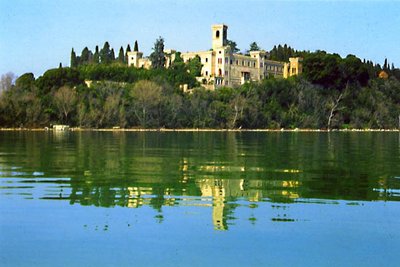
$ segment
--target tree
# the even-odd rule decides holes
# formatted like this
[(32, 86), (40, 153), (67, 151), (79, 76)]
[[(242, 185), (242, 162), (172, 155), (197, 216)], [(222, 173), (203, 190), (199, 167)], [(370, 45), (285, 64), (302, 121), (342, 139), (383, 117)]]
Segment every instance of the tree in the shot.
[(96, 44), (95, 52), (93, 56), (93, 63), (98, 64), (100, 61), (99, 48)]
[(195, 77), (197, 77), (201, 76), (201, 72), (202, 66), (200, 57), (197, 54), (194, 58), (190, 59), (187, 63), (190, 74), (191, 74)]
[(250, 47), (249, 51), (260, 51), (261, 49), (256, 42), (252, 42), (250, 45)]
[(110, 61), (112, 61), (110, 62), (115, 61), (115, 53), (113, 47), (111, 50), (110, 57)]
[(129, 44), (128, 44), (126, 49), (125, 52), (125, 62), (128, 63), (128, 53), (131, 52), (131, 48)]
[(10, 90), (14, 82), (15, 78), (15, 77), (14, 73), (10, 72), (9, 72), (5, 74), (4, 73), (1, 77), (0, 84), (0, 96), (2, 92)]
[(125, 56), (124, 51), (122, 46), (121, 46), (119, 51), (118, 60), (120, 63), (124, 63), (125, 61)]
[(137, 40), (135, 40), (134, 47), (134, 52), (139, 52), (138, 44)]
[(33, 73), (25, 73), (16, 79), (15, 83), (17, 87), (22, 88), (25, 90), (29, 89), (27, 88), (31, 89), (34, 84), (35, 80)]
[(89, 63), (90, 55), (91, 52), (90, 51), (88, 48), (89, 47), (85, 47), (82, 51), (80, 59), (80, 64), (85, 64)]
[(241, 49), (237, 48), (237, 46), (236, 42), (235, 42), (231, 40), (227, 40), (227, 45), (230, 46), (232, 52), (234, 53), (238, 53), (240, 50)]
[(328, 100), (327, 103), (327, 107), (329, 110), (328, 120), (327, 125), (327, 130), (329, 131), (331, 130), (331, 126), (332, 120), (335, 114), (338, 110), (338, 107), (343, 97), (343, 93), (340, 93), (338, 96)]
[(243, 113), (246, 102), (246, 100), (242, 95), (238, 94), (229, 102), (229, 105), (233, 111), (228, 118), (228, 123), (227, 121), (228, 127), (232, 129), (236, 127), (237, 122), (240, 121), (243, 116)]
[(111, 63), (112, 59), (112, 54), (109, 43), (106, 41), (104, 44), (103, 48), (101, 49), (99, 54), (100, 58), (100, 62), (103, 64), (107, 64)]
[(156, 41), (153, 48), (153, 51), (150, 56), (150, 59), (152, 63), (152, 68), (157, 69), (161, 69), (165, 67), (165, 60), (166, 62), (164, 51), (164, 39), (160, 36)]
[(120, 123), (120, 119), (124, 120), (121, 115), (121, 107), (123, 107), (122, 101), (121, 98), (121, 91), (115, 91), (108, 95), (107, 97), (104, 104), (104, 120), (107, 125), (113, 126), (117, 125), (124, 126), (125, 122)]
[(76, 96), (75, 91), (71, 88), (67, 86), (63, 86), (55, 92), (54, 97), (54, 103), (57, 108), (59, 113), (59, 117), (64, 123), (68, 123), (68, 116), (75, 108), (76, 100)]
[(303, 74), (306, 79), (312, 83), (321, 85), (327, 88), (335, 88), (339, 89), (342, 88), (342, 72), (340, 66), (341, 59), (339, 55), (335, 54), (329, 54), (324, 51), (318, 51), (311, 54), (304, 58), (303, 63)]
[(294, 56), (295, 52), (296, 54), (295, 50), (286, 44), (283, 46), (279, 44), (277, 47), (276, 44), (270, 52), (270, 58), (271, 60), (282, 61), (288, 61), (290, 57)]
[(76, 54), (73, 48), (72, 49), (71, 53), (70, 64), (71, 68), (74, 68), (78, 66), (77, 57), (76, 59)]
[(157, 107), (161, 100), (161, 94), (162, 90), (160, 86), (152, 81), (143, 80), (136, 82), (130, 94), (133, 99), (133, 109), (134, 113), (139, 121), (141, 126), (145, 128), (148, 126), (148, 121), (151, 119), (155, 112), (155, 108)]

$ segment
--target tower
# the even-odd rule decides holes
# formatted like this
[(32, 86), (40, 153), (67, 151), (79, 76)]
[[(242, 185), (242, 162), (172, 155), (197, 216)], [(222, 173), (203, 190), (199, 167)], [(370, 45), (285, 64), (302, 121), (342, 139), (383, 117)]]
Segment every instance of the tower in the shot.
[(141, 52), (135, 51), (133, 52), (129, 52), (127, 53), (128, 59), (128, 66), (132, 66), (132, 65), (137, 68), (139, 68), (139, 60), (143, 57), (143, 53)]
[(222, 47), (227, 45), (227, 31), (228, 27), (226, 25), (222, 24), (215, 24), (217, 25), (212, 25), (212, 49), (215, 50)]

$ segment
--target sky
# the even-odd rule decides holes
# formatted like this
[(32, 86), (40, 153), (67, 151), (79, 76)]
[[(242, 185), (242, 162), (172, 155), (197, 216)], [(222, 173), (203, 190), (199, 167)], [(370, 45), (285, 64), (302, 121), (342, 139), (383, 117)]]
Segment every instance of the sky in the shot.
[(331, 53), (337, 53), (344, 57), (352, 53), (360, 58), (383, 64), (385, 58), (396, 66), (400, 68), (400, 1), (310, 1), (214, 0), (81, 0), (0, 0), (0, 75), (11, 72), (18, 76), (31, 71), (37, 77), (49, 69), (58, 67), (60, 62), (64, 66), (69, 66), (72, 47), (79, 55), (85, 46), (94, 51), (96, 45), (103, 47), (105, 41), (109, 42), (117, 56), (120, 46), (126, 48), (128, 42), (132, 48), (136, 39), (139, 44), (139, 49), (146, 55), (150, 54), (156, 39), (161, 35), (165, 40), (165, 48), (175, 49), (179, 51), (203, 51), (211, 48), (211, 25), (222, 23), (228, 25), (228, 39), (235, 41), (241, 50), (247, 50), (251, 42), (256, 41), (259, 46), (265, 50), (270, 50), (274, 45), (286, 43), (297, 50), (324, 50)]

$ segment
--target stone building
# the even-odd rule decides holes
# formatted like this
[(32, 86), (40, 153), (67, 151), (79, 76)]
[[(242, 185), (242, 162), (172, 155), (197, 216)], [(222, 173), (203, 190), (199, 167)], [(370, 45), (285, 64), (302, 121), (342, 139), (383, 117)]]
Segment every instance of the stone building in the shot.
[[(245, 55), (234, 53), (228, 43), (228, 26), (223, 24), (217, 24), (211, 26), (212, 32), (212, 49), (207, 51), (189, 52), (181, 53), (182, 59), (186, 62), (199, 55), (202, 65), (201, 76), (196, 78), (205, 88), (214, 89), (223, 86), (227, 86), (234, 87), (239, 86), (249, 81), (258, 81), (271, 76), (285, 78), (302, 73), (302, 57), (290, 58), (288, 62), (284, 62), (274, 61), (269, 59), (269, 53), (263, 50), (259, 51), (250, 51), (249, 55)], [(151, 62), (149, 58), (144, 58), (142, 52), (128, 52), (128, 65), (140, 68), (150, 68)], [(165, 50), (166, 62), (166, 69), (172, 64), (175, 58), (175, 50)]]

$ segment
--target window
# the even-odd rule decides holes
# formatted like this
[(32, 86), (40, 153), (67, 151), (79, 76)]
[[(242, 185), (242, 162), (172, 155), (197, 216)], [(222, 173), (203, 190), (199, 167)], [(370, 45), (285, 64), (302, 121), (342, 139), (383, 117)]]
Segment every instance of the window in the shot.
[(253, 67), (257, 66), (256, 65), (255, 61), (253, 64)]
[(219, 51), (219, 54), (221, 54), (221, 51)]
[(239, 64), (237, 59), (236, 61), (236, 65), (238, 65)]
[(208, 76), (208, 71), (205, 71), (205, 76)]
[(248, 67), (250, 67), (250, 62), (248, 62)]
[(218, 64), (222, 64), (222, 58), (218, 58)]
[(228, 71), (225, 71), (225, 76), (228, 76)]
[(220, 31), (218, 29), (216, 32), (216, 38), (219, 38), (220, 36)]
[(208, 62), (208, 58), (205, 58), (205, 62), (207, 63)]
[(246, 65), (245, 64), (244, 60), (242, 60), (242, 66)]
[(225, 57), (225, 64), (228, 64), (229, 60), (228, 57)]
[(230, 63), (231, 66), (233, 64), (233, 60), (231, 58)]
[(260, 63), (260, 68), (263, 68), (263, 63)]

